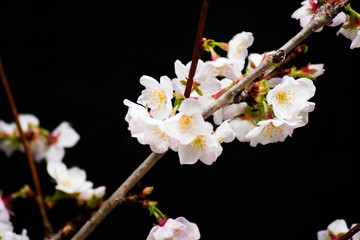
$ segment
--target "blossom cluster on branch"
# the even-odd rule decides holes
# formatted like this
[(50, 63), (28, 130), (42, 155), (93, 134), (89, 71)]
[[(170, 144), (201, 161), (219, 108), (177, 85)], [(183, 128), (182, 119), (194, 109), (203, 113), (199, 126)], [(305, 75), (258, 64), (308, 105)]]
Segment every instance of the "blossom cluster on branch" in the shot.
[[(32, 154), (36, 162), (40, 162), (45, 159), (47, 163), (47, 170), (51, 178), (55, 180), (56, 184), (56, 191), (53, 196), (46, 197), (47, 203), (51, 206), (60, 199), (64, 198), (73, 197), (80, 201), (84, 201), (91, 206), (95, 206), (97, 202), (101, 200), (105, 194), (105, 186), (93, 188), (93, 183), (86, 180), (86, 172), (82, 169), (75, 167), (68, 169), (66, 165), (62, 161), (65, 155), (65, 148), (71, 148), (79, 141), (80, 137), (78, 133), (74, 130), (68, 122), (63, 122), (51, 132), (41, 127), (39, 119), (33, 115), (29, 114), (19, 114), (19, 120), (23, 131), (29, 143)], [(15, 123), (6, 123), (0, 119), (0, 148), (9, 158), (16, 150), (24, 152), (24, 149), (21, 141), (20, 134)]]
[[(187, 83), (191, 62), (184, 66), (178, 59), (175, 63), (175, 71), (176, 77), (172, 79), (166, 76), (162, 76), (159, 82), (149, 76), (142, 76), (139, 81), (145, 88), (137, 100), (137, 104), (125, 99), (124, 104), (129, 107), (125, 120), (129, 123), (129, 129), (132, 135), (142, 144), (148, 144), (155, 153), (162, 153), (170, 149), (179, 153), (180, 164), (193, 164), (199, 160), (209, 165), (213, 163), (222, 152), (221, 143), (234, 141), (235, 137), (240, 141), (249, 143), (255, 147), (258, 143), (265, 144), (282, 141), (288, 136), (292, 135), (294, 129), (306, 125), (308, 121), (308, 113), (313, 111), (315, 104), (308, 101), (315, 93), (315, 87), (312, 80), (324, 73), (323, 64), (311, 64), (299, 69), (293, 66), (289, 68), (280, 70), (275, 68), (269, 69), (262, 78), (247, 87), (243, 92), (240, 103), (234, 103), (219, 110), (213, 114), (213, 122), (217, 126), (215, 130), (211, 123), (203, 119), (202, 114), (203, 109), (213, 102), (266, 59), (272, 52), (260, 54), (255, 53), (248, 55), (248, 49), (252, 44), (254, 40), (252, 33), (248, 32), (241, 32), (233, 37), (228, 43), (217, 42), (213, 40), (204, 41), (203, 47), (211, 53), (212, 60), (204, 62), (199, 59), (190, 97), (186, 99), (183, 94)], [(221, 57), (215, 50), (215, 46), (227, 51), (227, 57)], [(304, 46), (303, 53), (308, 49)]]
[[(341, 12), (333, 19), (333, 23), (328, 26), (334, 27), (342, 25), (340, 29), (337, 33), (337, 35), (341, 34), (352, 41), (350, 48), (352, 49), (360, 47), (360, 14), (351, 8), (349, 3), (346, 8), (346, 12)], [(309, 23), (312, 17), (315, 13), (318, 8), (327, 3), (323, 0), (304, 0), (301, 4), (302, 6), (292, 14), (292, 18), (300, 20), (300, 24), (303, 28)], [(322, 31), (323, 28), (321, 28), (316, 31), (318, 32)]]

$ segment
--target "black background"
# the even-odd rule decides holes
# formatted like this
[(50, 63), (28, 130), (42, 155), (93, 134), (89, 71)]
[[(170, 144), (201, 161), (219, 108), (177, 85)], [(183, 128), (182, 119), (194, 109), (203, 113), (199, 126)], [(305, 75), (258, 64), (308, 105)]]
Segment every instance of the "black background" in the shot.
[[(88, 178), (95, 186), (106, 185), (108, 197), (150, 153), (150, 149), (131, 137), (124, 119), (127, 109), (122, 103), (125, 98), (135, 102), (143, 88), (138, 79), (145, 74), (158, 79), (163, 75), (175, 77), (173, 64), (177, 58), (186, 64), (190, 59), (202, 1), (130, 1), (52, 1), (36, 2), (16, 0), (0, 2), (0, 54), (20, 113), (32, 113), (39, 118), (42, 127), (52, 130), (64, 120), (69, 121), (82, 137), (75, 147), (67, 150), (64, 161), (68, 167), (78, 166), (86, 170)], [(360, 222), (358, 204), (358, 182), (359, 160), (358, 156), (359, 50), (349, 50), (351, 41), (335, 34), (338, 28), (325, 28), (323, 32), (314, 34), (307, 41), (309, 52), (300, 63), (324, 63), (326, 71), (316, 82), (315, 111), (311, 113), (309, 124), (295, 131), (285, 142), (252, 148), (246, 143), (224, 144), (223, 155), (210, 167), (199, 162), (190, 166), (181, 166), (176, 153), (168, 153), (142, 180), (143, 186), (154, 185), (155, 190), (151, 198), (160, 202), (160, 209), (171, 218), (183, 216), (198, 225), (203, 239), (316, 239), (316, 232), (326, 228), (334, 219), (343, 218), (349, 223)], [(249, 52), (262, 52), (277, 49), (300, 30), (299, 22), (289, 17), (300, 5), (300, 1), (254, 1), (212, 0), (203, 36), (225, 42), (241, 31), (251, 31), (256, 39)], [(145, 239), (155, 220), (147, 211), (135, 205), (125, 204), (113, 211), (88, 239)], [(0, 152), (0, 187), (6, 195), (31, 182), (31, 178), (25, 156), (17, 152), (9, 159)], [(26, 228), (31, 239), (42, 239), (41, 219), (35, 202), (18, 200), (14, 205), (15, 216), (11, 218), (17, 233)], [(58, 205), (49, 215), (56, 229), (75, 215), (75, 205), (66, 202)], [(54, 184), (50, 182), (44, 162), (37, 165), (45, 196), (52, 193)], [(0, 88), (0, 118), (8, 122), (13, 121), (4, 90)], [(210, 55), (204, 54), (203, 59), (208, 59)], [(354, 2), (353, 7), (360, 9)]]

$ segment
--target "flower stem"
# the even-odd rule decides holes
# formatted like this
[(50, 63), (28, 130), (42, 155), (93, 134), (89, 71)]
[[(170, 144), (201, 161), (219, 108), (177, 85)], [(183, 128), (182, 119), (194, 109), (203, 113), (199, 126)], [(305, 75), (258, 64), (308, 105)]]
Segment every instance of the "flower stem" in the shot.
[(211, 0), (204, 0), (202, 5), (202, 9), (200, 15), (200, 17), (196, 34), (193, 51), (192, 60), (188, 78), (185, 90), (184, 95), (187, 99), (190, 96), (193, 84), (193, 79), (195, 74), (198, 61), (203, 51), (202, 46), (202, 39), (205, 23), (206, 18), (210, 1)]
[(15, 102), (9, 85), (6, 76), (3, 66), (1, 58), (0, 59), (0, 74), (2, 82), (4, 86), (7, 97), (9, 101), (10, 105), (18, 130), (20, 134), (21, 140), (24, 147), (25, 151), (28, 161), (33, 181), (35, 188), (36, 199), (39, 205), (40, 211), (43, 219), (43, 223), (46, 235), (49, 235), (53, 233), (53, 230), (50, 222), (46, 214), (44, 199), (42, 193), (40, 183), (33, 158), (31, 152), (29, 143), (22, 129), (19, 119), (19, 117)]

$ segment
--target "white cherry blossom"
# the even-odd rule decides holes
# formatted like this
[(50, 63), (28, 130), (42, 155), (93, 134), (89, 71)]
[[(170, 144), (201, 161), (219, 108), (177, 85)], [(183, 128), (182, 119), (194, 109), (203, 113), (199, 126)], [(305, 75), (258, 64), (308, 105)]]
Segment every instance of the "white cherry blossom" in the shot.
[(202, 116), (202, 110), (200, 102), (196, 99), (192, 99), (188, 98), (182, 102), (179, 108), (179, 113), (172, 117), (164, 121), (164, 123), (159, 126), (161, 131), (162, 131), (170, 137), (180, 142), (181, 144), (186, 145), (194, 141), (197, 136), (202, 135), (209, 135), (212, 130), (212, 124), (205, 122)]
[(218, 58), (214, 61), (209, 61), (205, 62), (198, 74), (195, 78), (195, 81), (201, 83), (210, 79), (213, 79), (219, 76), (228, 78), (232, 80), (236, 80), (240, 78), (242, 74), (236, 71), (235, 64), (232, 60), (229, 59), (224, 57), (219, 57), (221, 58)]
[(147, 238), (147, 240), (166, 240), (170, 239), (175, 240), (196, 240), (200, 239), (200, 233), (198, 228), (196, 224), (194, 223), (189, 222), (188, 220), (183, 217), (179, 217), (175, 219), (175, 220), (171, 218), (167, 219), (166, 223), (162, 226), (157, 225), (152, 228)]
[(287, 136), (291, 136), (294, 129), (298, 126), (296, 122), (290, 122), (279, 119), (270, 119), (268, 120), (263, 120), (258, 122), (256, 127), (252, 129), (246, 134), (245, 138), (249, 140), (251, 146), (256, 147), (259, 142), (264, 145), (270, 143), (279, 142), (283, 142)]
[(141, 144), (150, 145), (151, 150), (157, 153), (162, 153), (166, 151), (170, 148), (176, 150), (177, 145), (177, 141), (167, 135), (160, 127), (163, 123), (163, 121), (156, 119), (151, 117), (143, 106), (134, 103), (128, 100), (124, 100), (124, 104), (129, 107), (128, 113), (125, 119), (129, 124), (129, 129), (133, 138), (134, 136)]
[(305, 78), (301, 78), (296, 80), (292, 77), (284, 76), (282, 80), (278, 85), (268, 92), (267, 96), (267, 100), (268, 104), (272, 105), (276, 117), (280, 119), (285, 119), (290, 120), (296, 117), (303, 109), (307, 107), (311, 104), (308, 100), (315, 95), (315, 87), (313, 83), (310, 79)]
[(140, 82), (146, 89), (142, 91), (141, 95), (138, 99), (138, 103), (148, 107), (152, 110), (150, 112), (153, 117), (161, 120), (167, 118), (171, 114), (172, 110), (172, 105), (171, 100), (173, 96), (173, 88), (171, 80), (166, 76), (162, 76), (160, 79), (160, 83), (153, 78), (148, 76), (143, 76), (140, 78)]
[(180, 145), (178, 149), (180, 162), (182, 164), (194, 164), (199, 160), (208, 165), (211, 165), (219, 157), (222, 152), (222, 147), (220, 143), (233, 141), (235, 137), (235, 133), (230, 127), (227, 120), (222, 125), (218, 127), (215, 133), (207, 135), (200, 135), (196, 137), (194, 141), (187, 145)]
[(73, 194), (80, 193), (84, 191), (87, 191), (92, 188), (93, 184), (92, 182), (86, 180), (86, 172), (78, 167), (73, 167), (68, 169), (65, 164), (61, 162), (52, 161), (47, 164), (47, 170), (50, 176), (55, 180), (57, 184), (55, 188), (69, 194)]
[[(190, 96), (193, 97), (212, 95), (218, 92), (221, 88), (220, 89), (221, 84), (217, 79), (213, 78), (204, 78), (198, 77), (199, 73), (204, 65), (203, 61), (199, 59), (198, 62), (194, 78), (194, 82), (197, 91), (192, 91)], [(191, 60), (186, 66), (179, 61), (180, 60), (176, 60), (175, 64), (175, 68), (176, 78), (172, 79), (174, 90), (176, 94), (184, 94), (185, 89), (191, 65)]]

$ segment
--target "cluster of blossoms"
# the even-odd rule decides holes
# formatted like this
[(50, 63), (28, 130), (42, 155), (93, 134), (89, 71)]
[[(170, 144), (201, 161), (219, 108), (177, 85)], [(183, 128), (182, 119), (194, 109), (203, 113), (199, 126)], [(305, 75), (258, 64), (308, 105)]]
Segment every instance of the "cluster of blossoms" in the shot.
[(6, 201), (3, 200), (2, 196), (0, 196), (0, 239), (3, 240), (29, 240), (26, 229), (23, 229), (21, 235), (19, 235), (13, 232), (13, 226), (10, 220), (10, 213), (5, 204)]
[[(305, 125), (308, 121), (308, 113), (313, 111), (315, 103), (307, 101), (315, 94), (315, 88), (312, 80), (324, 73), (323, 64), (309, 64), (304, 68), (299, 69), (293, 67), (269, 79), (260, 79), (247, 87), (243, 93), (243, 102), (226, 106), (213, 114), (213, 121), (217, 126), (215, 132), (212, 124), (204, 120), (202, 116), (203, 109), (213, 102), (267, 58), (272, 52), (261, 54), (248, 54), (248, 49), (254, 41), (252, 33), (243, 32), (236, 35), (227, 43), (221, 43), (210, 40), (205, 41), (204, 45), (205, 49), (211, 52), (212, 60), (204, 62), (199, 60), (190, 97), (186, 99), (183, 94), (186, 86), (191, 63), (184, 65), (178, 59), (175, 63), (175, 70), (176, 78), (172, 79), (162, 75), (159, 82), (148, 76), (142, 76), (139, 81), (145, 88), (137, 100), (137, 104), (125, 99), (124, 103), (129, 109), (125, 119), (128, 123), (131, 134), (142, 144), (148, 144), (155, 153), (162, 153), (170, 149), (178, 152), (181, 164), (192, 164), (199, 160), (207, 164), (212, 164), (222, 152), (221, 143), (234, 141), (235, 137), (241, 142), (250, 142), (250, 146), (255, 146), (259, 143), (264, 144), (281, 141), (292, 134), (294, 129)], [(217, 46), (228, 52), (226, 57), (219, 56), (213, 49)], [(273, 72), (274, 68), (266, 71), (265, 76)]]
[[(350, 3), (346, 7), (346, 12), (341, 12), (334, 18), (332, 24), (328, 25), (332, 27), (342, 25), (340, 29), (337, 33), (337, 35), (341, 34), (352, 41), (350, 48), (352, 49), (360, 47), (360, 14), (355, 11), (351, 8)], [(292, 14), (292, 18), (300, 20), (300, 24), (303, 28), (308, 24), (318, 8), (327, 3), (323, 0), (304, 0), (301, 4), (302, 6)], [(322, 27), (316, 31), (318, 32), (322, 31)]]
[[(336, 240), (340, 238), (342, 236), (349, 231), (349, 227), (348, 229), (346, 222), (342, 219), (338, 219), (329, 224), (326, 230), (322, 230), (317, 232), (317, 239), (320, 240)], [(360, 233), (358, 232), (350, 239), (355, 240), (359, 240), (360, 238)], [(352, 224), (351, 229), (356, 226), (356, 224)]]
[[(56, 189), (67, 195), (71, 195), (82, 201), (95, 202), (103, 197), (105, 193), (105, 187), (103, 186), (94, 189), (92, 182), (86, 180), (86, 175), (85, 171), (77, 167), (73, 167), (68, 169), (62, 161), (65, 155), (65, 148), (70, 148), (74, 146), (80, 138), (79, 134), (72, 128), (68, 122), (63, 122), (51, 132), (39, 126), (40, 122), (34, 115), (28, 114), (20, 114), (19, 119), (23, 131), (29, 142), (30, 148), (36, 162), (41, 162), (44, 158), (47, 163), (47, 170), (49, 174), (56, 182)], [(6, 123), (0, 119), (0, 148), (8, 157), (12, 155), (15, 150), (24, 151), (19, 132), (15, 123)], [(63, 194), (55, 193), (54, 197), (48, 199), (55, 201)]]

